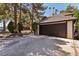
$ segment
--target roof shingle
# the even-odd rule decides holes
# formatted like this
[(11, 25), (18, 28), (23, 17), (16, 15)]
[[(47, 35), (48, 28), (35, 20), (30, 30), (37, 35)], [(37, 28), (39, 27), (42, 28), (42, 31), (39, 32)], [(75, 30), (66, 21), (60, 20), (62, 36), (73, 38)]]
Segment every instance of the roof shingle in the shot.
[(52, 16), (48, 17), (44, 20), (39, 23), (44, 23), (55, 22), (62, 21), (73, 20), (77, 19), (77, 18), (73, 16), (71, 16), (67, 15), (69, 16), (60, 14), (56, 16)]

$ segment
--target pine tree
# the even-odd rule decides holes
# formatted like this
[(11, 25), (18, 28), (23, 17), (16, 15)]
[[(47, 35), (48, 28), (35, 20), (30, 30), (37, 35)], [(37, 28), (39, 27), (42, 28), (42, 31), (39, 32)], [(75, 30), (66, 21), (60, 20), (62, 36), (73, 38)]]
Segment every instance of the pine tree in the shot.
[(0, 19), (3, 20), (3, 31), (5, 32), (6, 31), (6, 27), (5, 20), (6, 19), (8, 18), (9, 10), (8, 4), (4, 3), (2, 4), (0, 4)]

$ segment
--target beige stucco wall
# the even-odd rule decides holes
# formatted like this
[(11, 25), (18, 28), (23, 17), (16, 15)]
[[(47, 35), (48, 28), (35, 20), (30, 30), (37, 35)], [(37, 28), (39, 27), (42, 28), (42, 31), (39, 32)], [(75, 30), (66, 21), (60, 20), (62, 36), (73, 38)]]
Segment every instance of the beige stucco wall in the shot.
[(67, 38), (68, 38), (72, 39), (73, 37), (73, 21), (67, 21)]

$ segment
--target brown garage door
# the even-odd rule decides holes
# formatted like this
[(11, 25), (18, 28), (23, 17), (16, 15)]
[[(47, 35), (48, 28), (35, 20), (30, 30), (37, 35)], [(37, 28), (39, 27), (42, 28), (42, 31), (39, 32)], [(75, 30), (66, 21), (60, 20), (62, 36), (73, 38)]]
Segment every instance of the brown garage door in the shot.
[(44, 25), (40, 25), (40, 32), (38, 32), (42, 35), (54, 36), (61, 37), (66, 37), (67, 30), (66, 27), (66, 23), (62, 23), (60, 24), (56, 24)]

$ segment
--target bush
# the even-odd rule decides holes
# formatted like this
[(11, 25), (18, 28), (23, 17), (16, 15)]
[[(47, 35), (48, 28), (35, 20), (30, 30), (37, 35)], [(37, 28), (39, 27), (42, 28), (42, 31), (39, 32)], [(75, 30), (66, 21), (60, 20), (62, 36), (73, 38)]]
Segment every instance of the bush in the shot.
[(32, 27), (32, 28), (34, 32), (35, 33), (37, 29), (37, 25), (39, 25), (35, 22), (33, 22)]
[(14, 33), (15, 27), (13, 22), (11, 22), (13, 21), (9, 22), (8, 27), (7, 27), (9, 31), (9, 32)]

